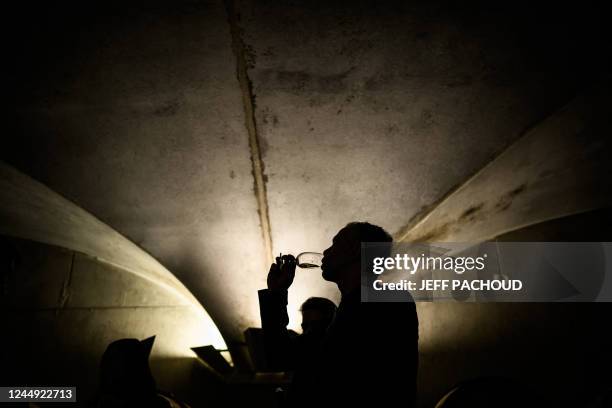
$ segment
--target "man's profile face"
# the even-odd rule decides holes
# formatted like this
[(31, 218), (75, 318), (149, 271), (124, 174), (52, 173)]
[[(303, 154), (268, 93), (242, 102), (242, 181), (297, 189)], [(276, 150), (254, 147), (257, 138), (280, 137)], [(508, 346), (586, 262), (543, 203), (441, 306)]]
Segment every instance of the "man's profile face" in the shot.
[(302, 325), (303, 333), (309, 333), (318, 330), (323, 329), (322, 332), (326, 327), (326, 320), (324, 315), (321, 311), (313, 309), (302, 310)]
[(342, 269), (356, 260), (359, 260), (360, 248), (356, 245), (356, 241), (353, 236), (354, 234), (348, 228), (344, 228), (338, 232), (332, 241), (332, 245), (324, 251), (321, 269), (322, 269), (322, 276), (326, 281), (337, 282)]

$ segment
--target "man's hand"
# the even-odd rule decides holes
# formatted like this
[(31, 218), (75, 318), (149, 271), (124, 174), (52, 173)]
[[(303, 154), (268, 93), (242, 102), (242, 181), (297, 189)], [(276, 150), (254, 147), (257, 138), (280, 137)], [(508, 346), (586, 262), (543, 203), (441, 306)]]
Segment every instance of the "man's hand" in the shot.
[(281, 257), (276, 257), (276, 263), (271, 265), (267, 278), (267, 285), (269, 290), (287, 290), (291, 285), (294, 279), (295, 274), (296, 260), (294, 256), (290, 255), (284, 255)]

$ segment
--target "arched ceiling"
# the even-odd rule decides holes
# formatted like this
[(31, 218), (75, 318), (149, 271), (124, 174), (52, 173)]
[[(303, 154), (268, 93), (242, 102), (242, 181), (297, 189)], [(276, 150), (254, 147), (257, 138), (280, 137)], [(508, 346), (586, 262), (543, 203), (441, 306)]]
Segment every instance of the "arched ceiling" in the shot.
[[(81, 5), (15, 11), (16, 26), (3, 36), (8, 43), (11, 114), (8, 137), (2, 139), (0, 158), (59, 192), (141, 246), (180, 279), (203, 304), (228, 340), (238, 340), (246, 327), (260, 325), (256, 291), (265, 286), (268, 259), (260, 214), (268, 213), (272, 254), (324, 250), (338, 229), (352, 220), (368, 220), (396, 233), (517, 140), (526, 130), (555, 112), (585, 86), (585, 76), (596, 77), (607, 54), (599, 52), (596, 13), (562, 9), (554, 19), (546, 7), (523, 8), (519, 2), (493, 8), (463, 3), (461, 8), (438, 2), (401, 3), (252, 2), (200, 2), (123, 4), (105, 3), (86, 9)], [(338, 299), (336, 288), (311, 271), (299, 272), (290, 299), (293, 328), (299, 303), (312, 294)], [(261, 160), (262, 186), (254, 181), (253, 157)], [(578, 19), (586, 30), (568, 31), (568, 23)], [(243, 67), (248, 78), (236, 74)]]

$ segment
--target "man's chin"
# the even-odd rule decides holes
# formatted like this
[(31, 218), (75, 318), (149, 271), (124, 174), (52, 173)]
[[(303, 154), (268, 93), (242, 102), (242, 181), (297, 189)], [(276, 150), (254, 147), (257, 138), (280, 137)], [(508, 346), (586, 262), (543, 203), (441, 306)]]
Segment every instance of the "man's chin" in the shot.
[(335, 275), (328, 269), (322, 269), (322, 276), (324, 280), (332, 282), (335, 282)]

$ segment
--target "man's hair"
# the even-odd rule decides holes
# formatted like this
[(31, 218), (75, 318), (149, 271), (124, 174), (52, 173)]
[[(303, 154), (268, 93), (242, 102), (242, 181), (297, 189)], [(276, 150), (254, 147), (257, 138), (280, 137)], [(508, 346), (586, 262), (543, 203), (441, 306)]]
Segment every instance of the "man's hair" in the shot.
[(330, 300), (326, 298), (318, 297), (309, 297), (301, 306), (300, 311), (303, 312), (307, 310), (313, 310), (321, 312), (325, 319), (332, 320), (335, 314), (336, 310), (336, 305)]
[(356, 235), (360, 242), (392, 242), (393, 240), (390, 234), (381, 227), (377, 226), (367, 222), (351, 222), (346, 225), (343, 229), (351, 230)]

